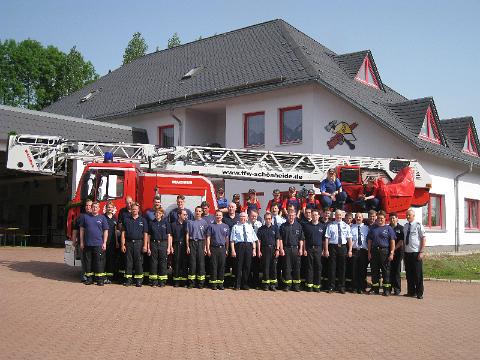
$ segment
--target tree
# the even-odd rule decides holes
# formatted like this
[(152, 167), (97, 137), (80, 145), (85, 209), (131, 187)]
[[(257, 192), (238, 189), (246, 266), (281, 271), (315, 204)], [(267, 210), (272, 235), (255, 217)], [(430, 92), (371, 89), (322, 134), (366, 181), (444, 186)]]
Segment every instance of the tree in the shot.
[(172, 37), (168, 39), (168, 42), (167, 47), (170, 49), (177, 46), (181, 45), (181, 41), (179, 36), (177, 32), (175, 32), (172, 36)]
[(137, 58), (145, 55), (148, 48), (144, 38), (142, 37), (140, 32), (135, 32), (132, 38), (129, 42), (125, 50), (123, 57), (123, 65), (127, 64)]
[(15, 40), (6, 40), (3, 42), (0, 41), (0, 103), (15, 106), (19, 105), (20, 98), (23, 94), (24, 89), (22, 84), (16, 76), (16, 71), (13, 59), (15, 49), (17, 45)]
[(69, 53), (65, 56), (65, 77), (63, 87), (64, 92), (67, 96), (85, 85), (94, 81), (98, 79), (98, 74), (96, 74), (93, 64), (89, 61), (85, 61), (82, 55), (76, 48), (76, 45), (70, 49)]
[(74, 46), (67, 55), (54, 46), (43, 47), (38, 41), (29, 39), (17, 43), (13, 40), (0, 41), (0, 103), (7, 105), (24, 107), (34, 109), (40, 109), (77, 90), (98, 78), (93, 65), (89, 62), (84, 60), (79, 51)]

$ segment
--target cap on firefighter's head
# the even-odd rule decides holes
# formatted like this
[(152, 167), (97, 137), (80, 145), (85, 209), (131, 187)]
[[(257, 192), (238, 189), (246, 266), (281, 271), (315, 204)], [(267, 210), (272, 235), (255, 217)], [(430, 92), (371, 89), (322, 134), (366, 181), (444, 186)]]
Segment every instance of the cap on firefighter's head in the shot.
[(249, 189), (248, 192), (250, 194), (256, 194), (256, 193), (255, 189)]
[(280, 190), (278, 189), (274, 189), (273, 191), (273, 195), (275, 195), (280, 194)]
[(315, 194), (315, 190), (311, 189), (308, 190), (308, 195), (314, 195)]
[(201, 207), (210, 207), (208, 202), (207, 201), (203, 201), (201, 204)]
[(296, 189), (295, 186), (290, 186), (289, 189), (289, 191), (293, 192), (297, 190)]

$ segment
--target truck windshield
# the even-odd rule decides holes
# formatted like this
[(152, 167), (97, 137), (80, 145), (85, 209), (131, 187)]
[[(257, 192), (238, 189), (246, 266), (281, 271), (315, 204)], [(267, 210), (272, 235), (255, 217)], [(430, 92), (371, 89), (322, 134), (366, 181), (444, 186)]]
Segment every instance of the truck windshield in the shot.
[(102, 201), (123, 197), (124, 189), (124, 175), (123, 171), (107, 170), (90, 170), (84, 174), (81, 198), (84, 200), (88, 198), (93, 200)]

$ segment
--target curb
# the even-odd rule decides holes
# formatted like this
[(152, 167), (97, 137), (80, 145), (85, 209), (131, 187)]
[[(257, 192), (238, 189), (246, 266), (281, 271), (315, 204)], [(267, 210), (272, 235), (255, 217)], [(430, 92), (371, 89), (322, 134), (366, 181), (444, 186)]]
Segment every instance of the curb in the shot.
[(455, 283), (465, 283), (480, 284), (480, 280), (470, 280), (454, 279), (450, 279), (432, 278), (424, 278), (424, 281), (444, 282)]

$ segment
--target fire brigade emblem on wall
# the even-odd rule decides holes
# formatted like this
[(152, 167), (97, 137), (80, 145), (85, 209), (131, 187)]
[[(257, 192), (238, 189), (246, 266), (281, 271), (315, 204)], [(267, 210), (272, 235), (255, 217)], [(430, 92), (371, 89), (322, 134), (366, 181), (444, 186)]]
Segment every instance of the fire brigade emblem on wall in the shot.
[(328, 148), (332, 149), (336, 147), (334, 146), (341, 145), (345, 142), (351, 150), (355, 150), (355, 144), (356, 138), (352, 131), (359, 125), (355, 122), (349, 124), (343, 121), (339, 122), (337, 120), (329, 121), (329, 125), (325, 126), (325, 130), (334, 134), (327, 142)]

